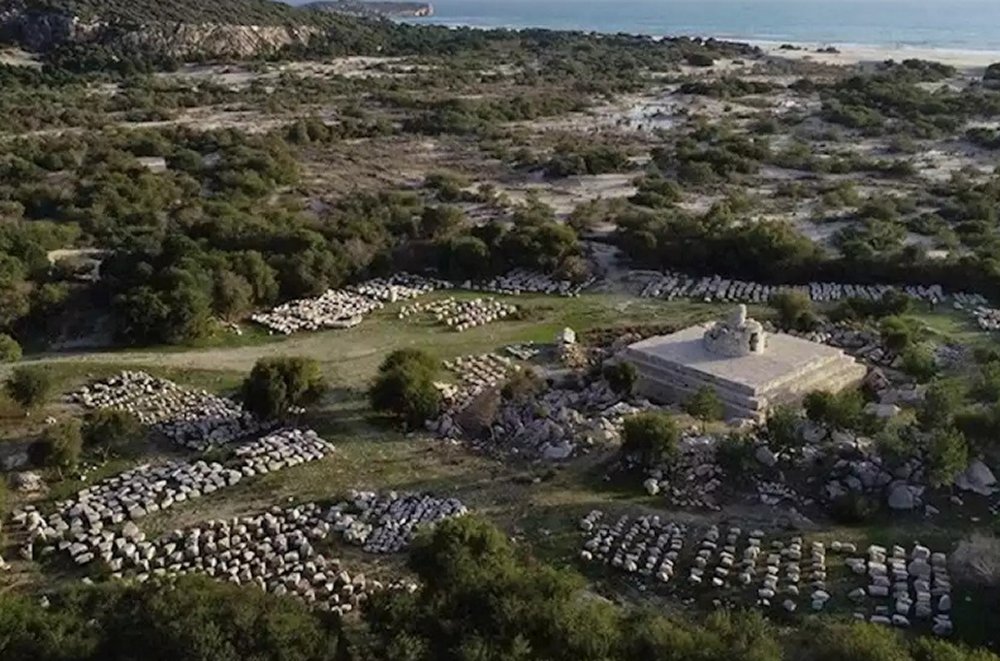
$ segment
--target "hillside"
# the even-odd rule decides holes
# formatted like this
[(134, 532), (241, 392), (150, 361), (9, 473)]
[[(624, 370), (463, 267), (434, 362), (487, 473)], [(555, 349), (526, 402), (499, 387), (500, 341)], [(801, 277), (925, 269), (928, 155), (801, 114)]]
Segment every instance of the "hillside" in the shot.
[(49, 51), (68, 44), (95, 44), (117, 50), (135, 51), (181, 58), (223, 56), (249, 57), (290, 47), (304, 47), (352, 19), (266, 0), (214, 0), (210, 2), (189, 0), (1, 0), (0, 5), (0, 42), (17, 44), (35, 51)]
[(400, 17), (425, 17), (433, 15), (433, 7), (429, 2), (400, 1), (396, 2), (390, 1), (324, 0), (303, 5), (300, 7), (330, 12), (361, 16)]

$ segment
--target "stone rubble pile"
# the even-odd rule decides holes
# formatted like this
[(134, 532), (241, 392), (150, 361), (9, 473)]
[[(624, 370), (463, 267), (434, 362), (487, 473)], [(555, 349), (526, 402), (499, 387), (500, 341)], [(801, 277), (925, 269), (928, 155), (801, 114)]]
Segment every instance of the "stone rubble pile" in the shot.
[(232, 400), (201, 390), (186, 389), (171, 381), (154, 377), (142, 371), (123, 371), (117, 375), (91, 384), (69, 395), (69, 400), (88, 409), (115, 409), (132, 413), (144, 424), (179, 445), (200, 451), (258, 433), (268, 427)]
[(381, 582), (367, 580), (363, 573), (349, 574), (339, 559), (329, 558), (318, 552), (313, 544), (327, 540), (333, 529), (320, 505), (309, 503), (285, 509), (274, 507), (264, 514), (212, 521), (184, 530), (176, 530), (150, 542), (135, 524), (127, 523), (119, 534), (104, 531), (95, 556), (108, 565), (112, 578), (130, 578), (142, 583), (153, 577), (174, 577), (187, 574), (205, 575), (240, 585), (254, 585), (272, 594), (293, 596), (318, 609), (343, 615), (360, 607), (372, 591), (383, 589)]
[(601, 380), (579, 390), (555, 388), (528, 401), (509, 401), (502, 404), (487, 438), (474, 439), (472, 444), (483, 451), (550, 460), (563, 460), (597, 445), (606, 445), (620, 442), (621, 428), (624, 418), (644, 409), (625, 402)]
[(596, 509), (581, 520), (580, 527), (588, 536), (579, 555), (585, 562), (599, 562), (631, 574), (654, 578), (661, 583), (667, 583), (672, 579), (682, 551), (687, 530), (682, 524), (663, 521), (657, 516), (643, 516), (632, 520), (627, 516), (622, 516), (612, 524), (601, 523), (604, 514)]
[(427, 314), (433, 317), (436, 322), (460, 332), (500, 320), (514, 314), (518, 311), (517, 307), (492, 298), (477, 298), (469, 300), (460, 300), (450, 297), (425, 303), (418, 303), (402, 308), (399, 313), (399, 318), (404, 319), (420, 314)]
[(801, 291), (817, 302), (832, 302), (850, 298), (859, 298), (877, 302), (888, 292), (899, 291), (917, 299), (935, 304), (945, 301), (947, 296), (940, 285), (909, 285), (905, 286), (826, 283), (812, 283), (797, 286), (781, 285), (770, 285), (718, 276), (690, 276), (680, 273), (666, 272), (648, 277), (640, 290), (641, 297), (669, 299), (690, 298), (709, 301), (756, 303), (765, 304), (777, 293), (789, 290)]
[(469, 511), (462, 502), (454, 498), (440, 498), (427, 494), (414, 494), (390, 492), (383, 494), (367, 491), (350, 493), (350, 500), (331, 507), (322, 517), (331, 524), (333, 531), (341, 534), (345, 541), (360, 546), (368, 553), (386, 554), (399, 552), (407, 547), (420, 527), (433, 525), (441, 520), (464, 515)]
[[(913, 619), (929, 621), (934, 635), (951, 635), (954, 626), (949, 616), (952, 604), (951, 584), (945, 555), (916, 544), (908, 558), (903, 547), (893, 547), (891, 557), (884, 547), (872, 545), (868, 550), (868, 558), (858, 557), (855, 543), (808, 541), (799, 536), (765, 542), (765, 532), (755, 529), (746, 534), (736, 525), (724, 529), (714, 523), (699, 533), (654, 515), (631, 518), (625, 515), (610, 523), (601, 510), (594, 510), (579, 521), (583, 539), (579, 556), (584, 562), (605, 564), (653, 585), (669, 584), (674, 576), (683, 575), (690, 590), (715, 590), (738, 596), (752, 589), (746, 598), (760, 608), (779, 607), (789, 613), (795, 612), (801, 599), (815, 611), (825, 610), (834, 593), (828, 579), (832, 560), (859, 575), (868, 575), (868, 586), (851, 590), (846, 596), (856, 604), (856, 617), (878, 623), (909, 628)], [(863, 611), (870, 604), (870, 616)], [(684, 549), (693, 545), (693, 554)]]
[(342, 289), (330, 289), (317, 297), (294, 300), (282, 304), (270, 310), (252, 315), (251, 320), (267, 328), (270, 332), (287, 335), (302, 331), (313, 331), (330, 328), (347, 328), (359, 324), (365, 316), (383, 307), (385, 303), (412, 298), (429, 293), (438, 289), (451, 287), (449, 283), (403, 273), (399, 273), (387, 279), (376, 279)]
[(992, 308), (984, 306), (978, 306), (971, 311), (980, 329), (986, 331), (1000, 331), (1000, 309)]
[(723, 470), (716, 462), (717, 437), (687, 434), (681, 439), (676, 457), (668, 465), (651, 470), (649, 479), (644, 482), (644, 486), (650, 495), (663, 494), (667, 501), (677, 507), (705, 509), (717, 511), (721, 508), (714, 496), (716, 492), (722, 485)]
[(583, 283), (575, 284), (569, 281), (555, 279), (548, 275), (523, 269), (515, 269), (502, 276), (497, 277), (485, 282), (465, 282), (463, 288), (500, 294), (517, 295), (524, 293), (536, 293), (553, 294), (563, 296), (577, 296), (595, 282), (596, 278), (591, 278)]
[(333, 446), (319, 438), (313, 431), (292, 430), (280, 431), (241, 447), (232, 461), (225, 464), (200, 460), (188, 462), (172, 461), (163, 464), (139, 466), (82, 489), (74, 497), (55, 503), (52, 513), (45, 515), (30, 505), (15, 512), (11, 519), (27, 531), (27, 540), (21, 552), (24, 559), (32, 559), (37, 547), (46, 555), (56, 551), (67, 551), (77, 564), (87, 564), (104, 552), (106, 544), (115, 527), (172, 507), (176, 504), (195, 499), (235, 485), (245, 476), (262, 474), (321, 458), (334, 450)]
[(518, 360), (529, 361), (535, 358), (541, 353), (541, 349), (534, 345), (534, 343), (528, 342), (529, 343), (507, 345), (503, 350)]
[(444, 368), (458, 376), (458, 384), (444, 383), (436, 384), (442, 394), (444, 412), (438, 420), (431, 425), (432, 430), (447, 438), (457, 437), (461, 431), (455, 427), (454, 417), (459, 414), (477, 397), (485, 391), (496, 387), (503, 383), (511, 373), (519, 368), (509, 358), (488, 353), (476, 355), (462, 356), (444, 362)]
[(233, 465), (245, 476), (251, 477), (318, 460), (333, 452), (335, 447), (310, 429), (284, 429), (268, 435), (251, 443), (237, 447), (234, 451), (235, 461)]
[[(868, 576), (868, 585), (854, 590), (848, 595), (858, 608), (854, 616), (878, 624), (909, 628), (914, 620), (932, 620), (932, 633), (941, 636), (951, 635), (954, 627), (950, 617), (952, 603), (950, 578), (947, 567), (947, 556), (942, 553), (934, 553), (926, 546), (915, 544), (908, 558), (906, 551), (902, 546), (895, 546), (890, 549), (873, 544), (867, 548), (867, 557), (848, 557), (844, 562), (855, 574)], [(871, 616), (867, 615), (863, 607), (871, 601)]]

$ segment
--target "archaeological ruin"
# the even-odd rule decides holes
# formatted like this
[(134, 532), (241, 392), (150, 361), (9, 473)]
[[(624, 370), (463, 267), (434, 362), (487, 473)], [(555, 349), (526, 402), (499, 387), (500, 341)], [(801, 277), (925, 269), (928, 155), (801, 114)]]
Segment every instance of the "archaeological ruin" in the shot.
[(654, 401), (682, 402), (706, 385), (713, 388), (721, 399), (728, 417), (762, 420), (774, 405), (794, 402), (813, 390), (837, 391), (858, 382), (865, 376), (866, 368), (839, 349), (782, 333), (766, 333), (760, 323), (747, 317), (746, 307), (740, 304), (727, 319), (714, 324), (693, 326), (669, 335), (652, 337), (630, 345), (625, 352), (625, 360), (634, 365), (639, 374), (638, 387), (640, 393)]

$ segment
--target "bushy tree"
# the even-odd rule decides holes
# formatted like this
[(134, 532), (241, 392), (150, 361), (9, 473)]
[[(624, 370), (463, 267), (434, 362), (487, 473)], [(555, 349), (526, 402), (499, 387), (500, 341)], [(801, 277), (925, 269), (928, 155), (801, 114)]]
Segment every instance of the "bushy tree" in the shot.
[(440, 408), (440, 393), (434, 383), (434, 379), (440, 367), (439, 361), (425, 351), (413, 349), (395, 351), (388, 356), (380, 367), (379, 372), (369, 391), (369, 398), (372, 406), (375, 410), (393, 415), (408, 427), (413, 428), (436, 416)]
[(769, 413), (766, 422), (766, 427), (768, 438), (768, 445), (777, 452), (794, 450), (803, 444), (798, 431), (799, 425), (799, 416), (791, 406), (785, 405), (775, 406)]
[(667, 413), (655, 411), (646, 411), (625, 419), (622, 436), (623, 442), (621, 451), (625, 457), (637, 457), (642, 465), (649, 466), (673, 458), (676, 454), (680, 437), (680, 430), (674, 418)]
[(43, 405), (49, 397), (53, 386), (51, 378), (48, 373), (41, 368), (23, 366), (14, 369), (4, 384), (6, 394), (25, 411), (29, 412)]
[(796, 290), (784, 290), (773, 296), (770, 300), (770, 305), (777, 311), (779, 324), (783, 328), (800, 331), (811, 331), (819, 324), (819, 319), (813, 308), (812, 302), (808, 295)]
[(84, 419), (82, 434), (84, 446), (114, 451), (120, 450), (137, 441), (141, 440), (144, 435), (144, 430), (142, 424), (136, 415), (128, 411), (111, 409), (98, 409), (87, 413)]
[(619, 362), (605, 365), (603, 369), (603, 376), (612, 390), (620, 395), (627, 396), (631, 395), (636, 382), (638, 378), (638, 374), (634, 365), (626, 361)]
[(0, 333), (0, 363), (5, 363), (16, 362), (21, 359), (22, 355), (21, 347), (14, 338), (4, 333)]
[(704, 423), (721, 419), (724, 414), (724, 406), (715, 389), (710, 386), (703, 386), (687, 399), (684, 405), (684, 409), (688, 414)]
[(912, 323), (901, 317), (895, 316), (891, 316), (883, 319), (880, 325), (880, 331), (881, 341), (887, 350), (897, 353), (902, 353), (916, 340), (916, 332)]
[(831, 623), (820, 626), (816, 624), (807, 630), (806, 644), (814, 661), (912, 661), (907, 647), (901, 636), (894, 630), (865, 622)]
[(278, 357), (258, 360), (243, 384), (242, 391), (244, 406), (249, 410), (262, 419), (274, 419), (284, 417), (292, 407), (308, 406), (318, 401), (327, 388), (327, 382), (317, 361), (301, 357)]
[(937, 374), (938, 368), (935, 355), (932, 347), (925, 343), (909, 345), (903, 352), (901, 358), (901, 367), (904, 372), (921, 382), (929, 380)]
[(73, 468), (78, 462), (83, 448), (83, 440), (79, 421), (71, 419), (46, 426), (40, 438), (30, 448), (32, 461), (38, 465), (54, 468), (63, 469)]
[(917, 421), (924, 430), (929, 430), (950, 427), (962, 404), (964, 397), (964, 390), (959, 382), (950, 380), (939, 380), (930, 384), (927, 389), (923, 400), (917, 413)]
[(943, 428), (934, 430), (928, 440), (926, 451), (928, 481), (932, 486), (939, 487), (951, 484), (956, 476), (967, 467), (969, 459), (969, 451), (965, 436), (955, 428)]
[(814, 422), (825, 424), (835, 429), (856, 430), (860, 428), (864, 422), (864, 400), (860, 391), (853, 389), (847, 389), (835, 394), (824, 391), (813, 391), (804, 398), (803, 403), (808, 418)]

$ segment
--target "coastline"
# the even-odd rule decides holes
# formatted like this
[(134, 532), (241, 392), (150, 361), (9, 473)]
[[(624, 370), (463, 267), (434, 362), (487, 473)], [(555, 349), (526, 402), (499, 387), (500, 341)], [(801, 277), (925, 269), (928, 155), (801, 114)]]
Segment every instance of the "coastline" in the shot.
[[(750, 39), (745, 42), (760, 48), (769, 56), (843, 66), (873, 64), (891, 60), (919, 59), (933, 61), (952, 66), (971, 75), (981, 75), (987, 66), (1000, 61), (1000, 50), (984, 50), (899, 46), (887, 46), (856, 44), (780, 42)], [(783, 44), (789, 44), (802, 50), (781, 49)], [(833, 47), (837, 52), (817, 52), (818, 50)]]
[[(804, 41), (767, 39), (729, 34), (656, 34), (632, 32), (637, 35), (648, 36), (659, 39), (690, 38), (714, 39), (757, 46), (770, 56), (844, 66), (881, 63), (887, 60), (923, 59), (950, 65), (969, 75), (981, 75), (984, 69), (991, 64), (1000, 62), (1000, 48), (961, 48), (892, 44)], [(433, 15), (429, 17), (396, 17), (392, 19), (413, 25), (436, 25), (441, 27), (517, 31), (534, 29), (614, 34), (600, 30), (580, 30), (544, 26), (514, 25), (483, 25), (450, 21), (444, 16)], [(791, 45), (802, 50), (782, 50), (781, 45)], [(833, 53), (816, 51), (833, 47), (839, 52)]]

